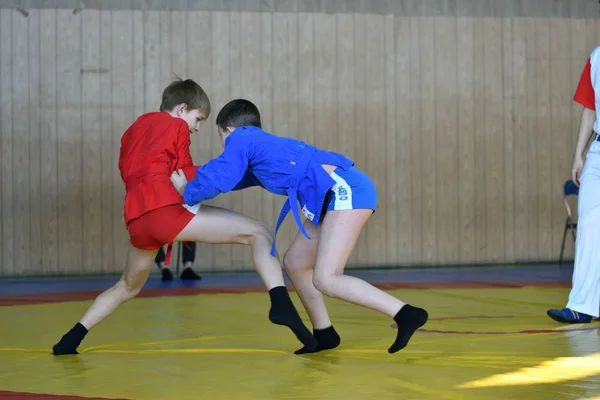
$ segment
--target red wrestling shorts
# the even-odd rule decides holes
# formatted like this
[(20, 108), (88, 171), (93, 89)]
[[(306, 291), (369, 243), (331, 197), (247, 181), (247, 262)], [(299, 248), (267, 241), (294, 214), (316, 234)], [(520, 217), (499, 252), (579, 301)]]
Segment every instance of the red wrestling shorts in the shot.
[[(171, 244), (175, 238), (188, 224), (191, 221), (195, 214), (180, 204), (176, 204), (159, 208), (151, 211), (131, 221), (128, 226), (131, 245), (139, 249), (146, 250), (155, 250), (160, 248), (167, 244)], [(169, 247), (165, 261), (165, 264), (169, 264), (171, 245)]]

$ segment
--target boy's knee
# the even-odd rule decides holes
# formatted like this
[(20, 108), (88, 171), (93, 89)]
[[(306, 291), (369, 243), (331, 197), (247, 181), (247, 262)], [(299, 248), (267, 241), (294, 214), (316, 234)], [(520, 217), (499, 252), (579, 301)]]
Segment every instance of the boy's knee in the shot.
[(233, 237), (233, 241), (238, 244), (251, 245), (258, 239), (261, 239), (269, 241), (273, 241), (273, 235), (272, 231), (270, 227), (266, 222), (262, 221), (256, 221), (251, 227), (244, 231), (238, 233)]
[(267, 223), (263, 221), (259, 221), (258, 226), (259, 231), (261, 234), (270, 238), (273, 238), (273, 231), (270, 225)]
[(292, 253), (291, 254), (289, 250), (284, 254), (283, 261), (283, 265), (285, 270), (288, 274), (292, 274), (302, 268), (301, 264), (298, 257), (294, 257)]
[(316, 272), (313, 276), (313, 284), (317, 290), (329, 297), (335, 297), (334, 293), (333, 288), (335, 277), (334, 275), (316, 274)]
[(306, 256), (289, 250), (284, 254), (283, 261), (284, 268), (288, 274), (292, 274), (312, 268), (311, 260), (306, 258)]
[(125, 301), (131, 300), (139, 294), (142, 288), (142, 285), (138, 286), (128, 283), (122, 280), (117, 284), (121, 299)]
[(257, 238), (258, 237), (271, 241), (273, 240), (273, 232), (270, 226), (266, 222), (262, 221), (258, 221), (256, 225), (253, 230), (252, 234), (253, 238)]

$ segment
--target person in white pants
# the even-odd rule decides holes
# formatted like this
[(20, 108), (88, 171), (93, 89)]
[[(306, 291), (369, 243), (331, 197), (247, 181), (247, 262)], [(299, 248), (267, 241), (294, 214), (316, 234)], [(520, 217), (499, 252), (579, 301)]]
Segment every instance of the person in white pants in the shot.
[[(568, 323), (588, 323), (599, 317), (600, 313), (600, 134), (600, 123), (597, 117), (597, 109), (600, 109), (600, 46), (593, 50), (584, 68), (574, 97), (575, 101), (583, 106), (573, 164), (571, 173), (573, 182), (579, 186), (578, 205), (578, 220), (575, 253), (574, 273), (572, 279), (572, 288), (566, 308), (562, 309), (551, 309), (547, 311), (548, 316), (557, 321)], [(593, 134), (593, 141), (590, 146), (584, 163), (583, 154)]]

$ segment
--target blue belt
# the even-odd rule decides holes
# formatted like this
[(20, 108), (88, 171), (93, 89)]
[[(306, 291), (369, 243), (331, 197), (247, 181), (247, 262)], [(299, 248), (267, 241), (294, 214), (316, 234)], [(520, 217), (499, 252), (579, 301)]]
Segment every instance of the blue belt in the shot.
[(599, 141), (600, 143), (600, 134), (596, 134), (595, 141)]
[[(305, 230), (302, 222), (300, 218), (298, 199), (298, 191), (300, 180), (304, 177), (309, 165), (311, 158), (316, 151), (316, 147), (308, 147), (304, 152), (296, 166), (296, 173), (291, 178), (287, 193), (288, 197), (282, 207), (276, 224), (271, 252), (272, 257), (276, 255), (276, 236), (280, 226), (290, 210), (291, 210), (297, 225), (304, 236), (310, 240), (311, 238)], [(295, 203), (295, 207), (292, 207), (291, 201)]]

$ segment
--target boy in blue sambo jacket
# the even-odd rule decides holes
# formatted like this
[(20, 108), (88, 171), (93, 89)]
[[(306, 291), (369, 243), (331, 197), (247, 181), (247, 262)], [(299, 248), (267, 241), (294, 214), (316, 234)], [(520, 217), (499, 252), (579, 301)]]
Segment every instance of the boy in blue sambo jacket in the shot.
[[(182, 171), (173, 173), (171, 180), (188, 205), (192, 206), (226, 192), (259, 185), (273, 194), (288, 196), (278, 217), (271, 254), (276, 255), (276, 233), (290, 209), (300, 230), (284, 257), (284, 267), (309, 315), (318, 345), (317, 349), (304, 348), (297, 350), (296, 355), (338, 347), (341, 340), (331, 323), (322, 294), (379, 311), (393, 318), (398, 325), (397, 338), (387, 351), (394, 353), (405, 347), (415, 331), (427, 322), (428, 314), (424, 309), (411, 306), (358, 278), (344, 275), (344, 268), (364, 225), (377, 206), (377, 194), (375, 186), (368, 176), (353, 166), (354, 162), (341, 154), (320, 149), (295, 139), (275, 136), (262, 130), (259, 110), (249, 100), (237, 99), (226, 104), (217, 115), (216, 123), (224, 148), (223, 154), (198, 168), (195, 178), (188, 182)], [(299, 207), (307, 219), (302, 223), (299, 212)]]

